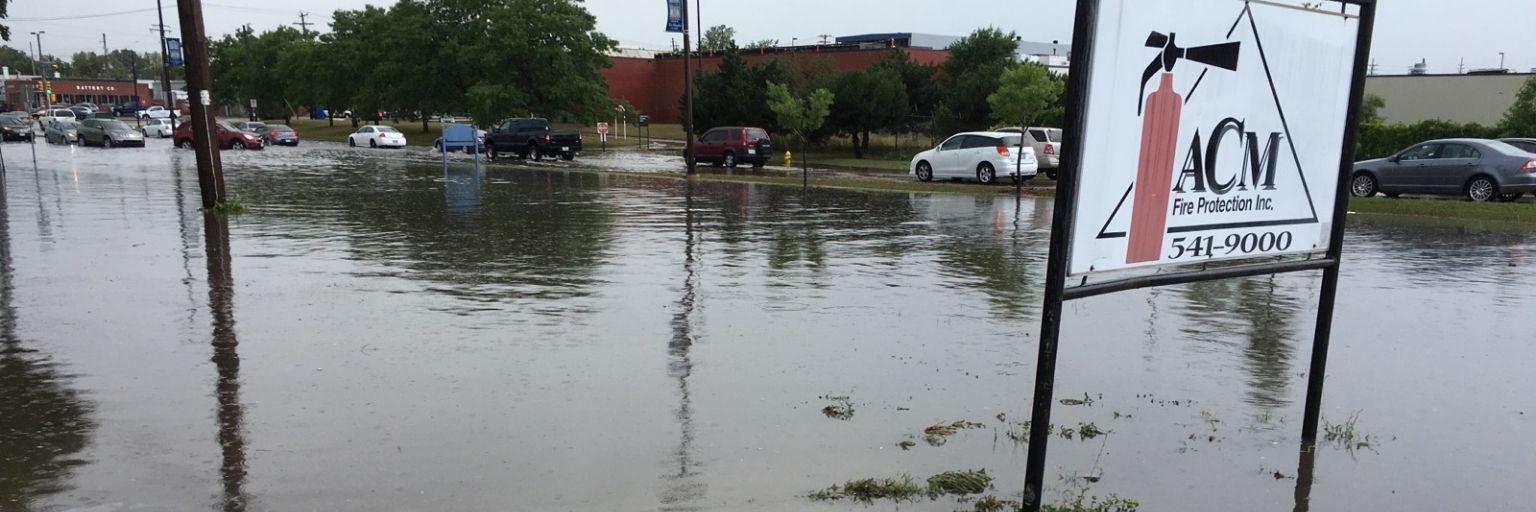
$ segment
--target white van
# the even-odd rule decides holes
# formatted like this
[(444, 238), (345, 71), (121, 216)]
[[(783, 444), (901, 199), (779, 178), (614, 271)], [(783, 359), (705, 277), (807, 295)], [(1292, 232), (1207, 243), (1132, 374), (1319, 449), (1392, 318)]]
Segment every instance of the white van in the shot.
[(42, 116), (39, 119), (41, 126), (45, 126), (53, 121), (59, 120), (76, 121), (76, 116), (73, 110), (66, 109), (50, 109)]

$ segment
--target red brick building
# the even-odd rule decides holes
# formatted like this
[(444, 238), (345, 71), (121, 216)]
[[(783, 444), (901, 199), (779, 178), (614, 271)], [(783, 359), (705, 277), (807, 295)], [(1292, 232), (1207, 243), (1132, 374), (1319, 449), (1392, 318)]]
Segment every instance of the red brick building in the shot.
[[(660, 54), (652, 58), (614, 57), (612, 67), (603, 71), (611, 99), (627, 101), (657, 123), (679, 123), (678, 100), (685, 91), (683, 61), (680, 54)], [(854, 44), (848, 45), (808, 46), (759, 50), (743, 50), (743, 55), (749, 66), (775, 59), (787, 59), (791, 68), (818, 60), (827, 62), (839, 70), (858, 70), (865, 69), (896, 51), (906, 51), (918, 64), (939, 64), (947, 59), (948, 51), (922, 48), (896, 48)], [(722, 59), (720, 55), (707, 54), (701, 57), (703, 70), (712, 71), (718, 67)]]
[(36, 106), (49, 103), (66, 104), (71, 105), (82, 102), (119, 105), (132, 102), (135, 98), (142, 104), (150, 104), (151, 92), (147, 85), (130, 81), (67, 79), (50, 79), (56, 101), (41, 103), (42, 90), (37, 87), (38, 78), (19, 78), (5, 81), (4, 102), (13, 109)]

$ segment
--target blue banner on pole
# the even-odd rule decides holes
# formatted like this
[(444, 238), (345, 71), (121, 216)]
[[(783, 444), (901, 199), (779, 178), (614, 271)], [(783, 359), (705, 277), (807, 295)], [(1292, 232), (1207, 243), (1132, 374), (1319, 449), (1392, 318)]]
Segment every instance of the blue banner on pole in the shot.
[(165, 50), (168, 64), (173, 67), (183, 66), (183, 59), (181, 43), (180, 38), (165, 38)]
[(666, 27), (666, 32), (684, 33), (683, 22), (683, 9), (682, 0), (667, 0), (668, 14), (668, 19)]

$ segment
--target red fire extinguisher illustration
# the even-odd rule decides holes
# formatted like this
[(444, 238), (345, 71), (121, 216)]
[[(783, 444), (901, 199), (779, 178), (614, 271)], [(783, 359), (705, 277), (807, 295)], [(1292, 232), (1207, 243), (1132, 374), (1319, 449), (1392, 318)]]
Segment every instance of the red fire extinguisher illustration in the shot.
[(1175, 44), (1175, 35), (1152, 32), (1146, 43), (1146, 47), (1159, 48), (1163, 50), (1143, 72), (1141, 91), (1153, 77), (1160, 74), (1159, 87), (1137, 105), (1143, 120), (1131, 223), (1128, 235), (1127, 264), (1160, 261), (1169, 215), (1169, 198), (1173, 179), (1178, 137), (1182, 112), (1183, 96), (1174, 91), (1174, 65), (1182, 58), (1229, 70), (1236, 70), (1240, 43), (1234, 42), (1184, 49)]

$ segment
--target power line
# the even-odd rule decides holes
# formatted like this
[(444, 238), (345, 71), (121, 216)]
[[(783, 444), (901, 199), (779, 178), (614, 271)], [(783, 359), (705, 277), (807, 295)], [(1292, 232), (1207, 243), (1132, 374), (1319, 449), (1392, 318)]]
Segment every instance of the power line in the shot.
[(151, 8), (147, 9), (140, 9), (125, 11), (74, 16), (48, 17), (24, 18), (7, 18), (7, 22), (27, 22), (50, 21), (60, 21), (108, 17), (154, 11), (156, 9)]

